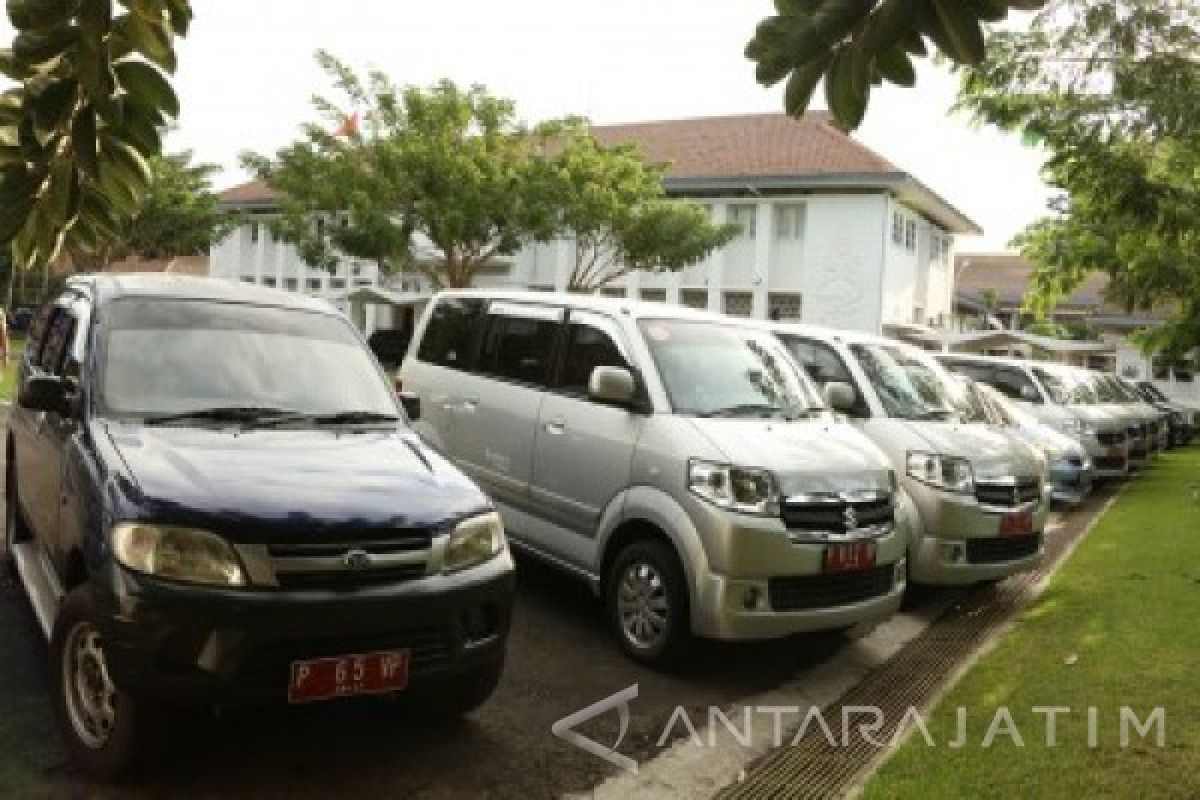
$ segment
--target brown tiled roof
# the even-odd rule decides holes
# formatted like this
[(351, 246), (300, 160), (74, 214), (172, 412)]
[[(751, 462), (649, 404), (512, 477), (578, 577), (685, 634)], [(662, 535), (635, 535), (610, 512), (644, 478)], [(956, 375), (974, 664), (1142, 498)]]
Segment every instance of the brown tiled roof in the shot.
[[(649, 162), (670, 162), (669, 179), (732, 178), (772, 178), (843, 174), (865, 175), (900, 174), (902, 170), (838, 129), (826, 112), (811, 112), (798, 120), (779, 113), (753, 114), (596, 126), (591, 129), (601, 142), (609, 145), (635, 143)], [(279, 193), (256, 179), (221, 192), (221, 200), (231, 205), (249, 205), (266, 203), (277, 198)]]
[(780, 113), (770, 113), (646, 122), (593, 127), (593, 133), (605, 144), (635, 143), (650, 162), (671, 162), (669, 177), (677, 179), (696, 178), (779, 177), (831, 174), (901, 173), (900, 169), (838, 129), (826, 112), (812, 112), (797, 120)]
[(220, 192), (219, 197), (225, 204), (234, 205), (254, 204), (269, 202), (278, 198), (279, 193), (260, 180), (253, 180), (248, 182), (235, 186)]
[[(985, 290), (995, 290), (1000, 308), (1004, 310), (1019, 307), (1029, 284), (1033, 266), (1021, 255), (1005, 253), (964, 253), (956, 256), (956, 292), (979, 300)], [(1108, 283), (1108, 276), (1098, 273), (1091, 276), (1068, 297), (1059, 303), (1059, 308), (1094, 309), (1116, 309), (1106, 303), (1104, 293)]]

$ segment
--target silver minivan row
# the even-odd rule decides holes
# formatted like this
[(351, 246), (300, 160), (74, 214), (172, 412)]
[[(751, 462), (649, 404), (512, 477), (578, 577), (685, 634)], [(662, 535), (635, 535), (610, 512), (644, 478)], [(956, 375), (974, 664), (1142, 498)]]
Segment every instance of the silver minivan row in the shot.
[(887, 455), (911, 504), (910, 578), (925, 584), (963, 584), (1000, 579), (1038, 565), (1043, 553), (1043, 536), (1050, 498), (1044, 457), (1004, 429), (966, 421), (969, 413), (961, 387), (929, 353), (907, 344), (876, 336), (774, 322), (769, 325), (822, 390), (830, 405), (848, 416), (859, 429)]
[[(627, 654), (653, 664), (678, 658), (693, 636), (748, 641), (824, 629), (867, 627), (895, 612), (905, 590), (916, 511), (898, 485), (894, 463), (864, 433), (827, 411), (819, 393), (773, 334), (751, 323), (671, 306), (565, 294), (453, 290), (439, 294), (425, 311), (399, 375), (404, 390), (420, 397), (424, 413), (418, 429), (492, 495), (513, 545), (586, 579), (602, 598), (610, 624)], [(1004, 486), (1004, 503), (1013, 491), (1040, 492), (1036, 463), (1021, 460), (1021, 481)], [(1000, 463), (983, 475), (1010, 474), (1007, 448), (996, 443)], [(950, 501), (936, 513), (951, 519), (960, 511)]]

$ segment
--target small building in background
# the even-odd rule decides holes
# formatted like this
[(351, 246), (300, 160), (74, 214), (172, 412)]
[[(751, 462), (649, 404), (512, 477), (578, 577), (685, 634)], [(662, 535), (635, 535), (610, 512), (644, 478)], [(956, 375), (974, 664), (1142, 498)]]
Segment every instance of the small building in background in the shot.
[[(814, 112), (797, 121), (782, 114), (755, 114), (593, 127), (593, 133), (605, 144), (635, 143), (649, 161), (671, 164), (665, 183), (669, 195), (703, 203), (716, 221), (739, 223), (742, 234), (701, 263), (673, 274), (633, 273), (603, 289), (604, 294), (671, 303), (760, 319), (770, 317), (879, 333), (933, 337), (952, 328), (954, 287), (952, 266), (956, 235), (982, 233), (977, 225), (921, 181), (839, 130), (825, 112)], [(225, 206), (244, 212), (247, 221), (211, 251), (211, 275), (322, 296), (349, 309), (349, 299), (369, 299), (368, 287), (387, 291), (405, 304), (369, 303), (355, 316), (367, 331), (405, 324), (417, 297), (427, 297), (433, 291), (427, 276), (414, 272), (384, 277), (375, 264), (346, 257), (332, 273), (308, 268), (291, 245), (273, 240), (268, 222), (278, 206), (276, 193), (257, 181), (223, 192)], [(497, 258), (477, 280), (477, 286), (565, 290), (574, 258), (573, 240), (569, 238), (527, 246), (511, 257)], [(417, 260), (437, 260), (438, 252), (427, 242), (417, 241)]]

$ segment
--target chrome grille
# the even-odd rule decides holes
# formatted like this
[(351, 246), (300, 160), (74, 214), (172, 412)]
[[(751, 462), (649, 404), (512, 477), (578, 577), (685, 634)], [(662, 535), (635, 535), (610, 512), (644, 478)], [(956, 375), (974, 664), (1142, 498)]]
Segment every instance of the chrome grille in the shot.
[(891, 527), (894, 517), (893, 498), (889, 493), (878, 491), (865, 492), (811, 493), (795, 495), (786, 498), (781, 505), (781, 517), (787, 529), (801, 536), (808, 535), (825, 536), (835, 538), (875, 533)]
[(350, 590), (416, 579), (427, 575), (434, 553), (435, 539), (432, 531), (404, 530), (389, 535), (373, 533), (362, 537), (347, 537), (343, 539), (278, 542), (265, 545), (238, 547), (253, 585), (292, 591), (313, 590)]
[(1038, 478), (1020, 478), (1014, 480), (976, 483), (976, 500), (983, 505), (1004, 508), (1012, 508), (1038, 501), (1041, 496), (1041, 484)]

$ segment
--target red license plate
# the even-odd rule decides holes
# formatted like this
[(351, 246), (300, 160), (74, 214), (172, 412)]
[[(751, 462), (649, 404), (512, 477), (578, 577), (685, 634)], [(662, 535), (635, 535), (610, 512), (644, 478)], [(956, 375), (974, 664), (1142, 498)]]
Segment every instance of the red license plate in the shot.
[(859, 541), (858, 542), (840, 543), (827, 546), (824, 555), (823, 571), (827, 573), (836, 573), (869, 569), (875, 565), (876, 550), (874, 541)]
[(1033, 510), (1024, 511), (1005, 515), (1001, 518), (999, 534), (1003, 536), (1018, 536), (1029, 535), (1033, 533)]
[(288, 698), (290, 703), (304, 703), (350, 696), (389, 693), (402, 690), (407, 687), (411, 654), (408, 649), (297, 661), (291, 664)]

